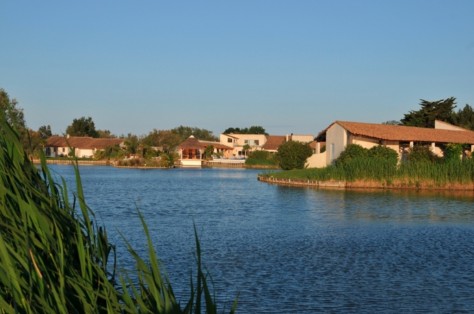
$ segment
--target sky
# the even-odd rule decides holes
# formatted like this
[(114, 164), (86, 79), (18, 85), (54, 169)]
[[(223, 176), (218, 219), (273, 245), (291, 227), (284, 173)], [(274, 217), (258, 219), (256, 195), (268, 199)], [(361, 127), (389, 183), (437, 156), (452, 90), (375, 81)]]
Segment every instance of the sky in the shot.
[(28, 127), (35, 130), (44, 125), (50, 125), (54, 134), (63, 134), (74, 119), (91, 116), (97, 129), (109, 130), (116, 135), (128, 134), (145, 135), (154, 129), (164, 130), (183, 125), (211, 130), (216, 136), (229, 127), (263, 126), (269, 134), (317, 134), (335, 120), (379, 123), (391, 120), (399, 120), (411, 110), (418, 110), (421, 99), (433, 101), (453, 97), (457, 99), (458, 110), (468, 104), (474, 107), (474, 1), (468, 0), (300, 0), (176, 1), (88, 0), (74, 1), (52, 0), (45, 1), (3, 0), (0, 9), (0, 85), (23, 109)]

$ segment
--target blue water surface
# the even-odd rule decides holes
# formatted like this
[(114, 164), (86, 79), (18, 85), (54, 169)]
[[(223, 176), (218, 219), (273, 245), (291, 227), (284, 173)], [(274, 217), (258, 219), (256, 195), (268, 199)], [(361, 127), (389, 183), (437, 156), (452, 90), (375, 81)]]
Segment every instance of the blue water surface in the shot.
[[(133, 261), (127, 252), (121, 235), (127, 239), (142, 256), (146, 256), (146, 244), (137, 209), (143, 213), (150, 230), (158, 254), (178, 296), (184, 301), (189, 294), (190, 273), (195, 274), (195, 259), (194, 224), (200, 237), (204, 262), (212, 278), (221, 311), (229, 308), (238, 294), (238, 313), (312, 313), (316, 312), (361, 313), (438, 312), (474, 312), (474, 198), (472, 193), (422, 193), (411, 191), (353, 191), (282, 187), (257, 181), (258, 170), (230, 169), (180, 169), (158, 170), (122, 169), (107, 167), (85, 166), (80, 168), (87, 203), (95, 211), (98, 222), (106, 226), (111, 242), (117, 245), (119, 264), (123, 269), (133, 269)], [(74, 190), (74, 174), (72, 166), (51, 166), (53, 173), (66, 179), (70, 189)]]

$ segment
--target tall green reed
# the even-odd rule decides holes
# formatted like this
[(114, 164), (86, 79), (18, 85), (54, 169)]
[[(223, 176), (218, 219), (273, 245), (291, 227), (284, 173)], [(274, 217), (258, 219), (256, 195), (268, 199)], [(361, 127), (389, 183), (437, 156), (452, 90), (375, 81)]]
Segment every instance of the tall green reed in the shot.
[[(4, 313), (202, 313), (217, 313), (217, 306), (207, 281), (208, 274), (202, 269), (200, 244), (195, 231), (198, 262), (196, 278), (190, 278), (191, 294), (182, 308), (176, 297), (168, 279), (160, 270), (158, 261), (145, 220), (140, 215), (148, 246), (148, 257), (143, 260), (127, 242), (128, 250), (136, 262), (137, 283), (126, 273), (118, 273), (115, 257), (115, 247), (109, 243), (106, 230), (96, 224), (94, 214), (85, 202), (78, 166), (75, 166), (77, 191), (71, 200), (64, 180), (59, 184), (54, 181), (43, 156), (39, 171), (27, 157), (16, 134), (0, 112), (0, 307)], [(236, 300), (229, 312), (236, 312)], [(206, 302), (201, 306), (201, 297)]]

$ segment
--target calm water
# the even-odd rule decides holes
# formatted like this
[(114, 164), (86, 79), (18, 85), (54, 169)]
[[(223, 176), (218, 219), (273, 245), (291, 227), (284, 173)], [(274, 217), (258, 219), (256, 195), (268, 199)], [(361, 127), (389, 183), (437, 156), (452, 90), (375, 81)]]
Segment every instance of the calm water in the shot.
[[(235, 169), (189, 169), (155, 170), (117, 169), (109, 167), (82, 167), (81, 171), (87, 202), (95, 210), (98, 220), (107, 227), (112, 241), (117, 244), (121, 267), (129, 268), (134, 267), (124, 250), (118, 230), (144, 255), (145, 245), (136, 207), (141, 210), (149, 226), (159, 256), (178, 294), (187, 295), (191, 269), (195, 272), (193, 222), (196, 226), (201, 240), (204, 262), (212, 276), (220, 304), (228, 309), (235, 296), (239, 293), (239, 313), (346, 312), (394, 313), (405, 312), (474, 312), (474, 199), (472, 195), (421, 194), (413, 192), (367, 192), (333, 191), (283, 187), (257, 182), (256, 177), (259, 171)], [(68, 166), (51, 166), (54, 172), (73, 182), (73, 169)]]

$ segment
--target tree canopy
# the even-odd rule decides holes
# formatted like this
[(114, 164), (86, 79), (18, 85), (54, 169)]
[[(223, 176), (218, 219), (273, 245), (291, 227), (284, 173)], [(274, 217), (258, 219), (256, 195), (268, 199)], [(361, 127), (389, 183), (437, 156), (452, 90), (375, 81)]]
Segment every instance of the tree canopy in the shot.
[(22, 142), (25, 140), (23, 139), (27, 132), (26, 123), (25, 124), (23, 109), (17, 107), (18, 103), (15, 99), (11, 99), (6, 91), (2, 88), (0, 88), (0, 110), (5, 116), (6, 120), (20, 135)]
[(91, 117), (81, 117), (81, 118), (73, 120), (72, 124), (67, 127), (66, 132), (68, 135), (75, 136), (84, 136), (95, 137), (95, 138), (99, 137), (99, 133), (97, 131), (95, 127), (95, 125)]
[(454, 113), (454, 109), (456, 106), (456, 100), (454, 97), (450, 97), (450, 98), (434, 101), (421, 100), (420, 104), (421, 108), (416, 111), (411, 111), (407, 114), (405, 114), (403, 119), (401, 119), (401, 123), (407, 126), (411, 126), (433, 128), (436, 120), (440, 120), (446, 122), (454, 124), (455, 122)]
[(262, 126), (252, 126), (248, 128), (239, 128), (231, 127), (226, 129), (223, 133), (226, 134), (232, 134), (230, 133), (239, 134), (263, 134), (268, 135), (265, 130)]
[[(450, 96), (450, 98), (433, 101), (421, 100), (420, 104), (421, 108), (418, 110), (414, 110), (404, 115), (404, 118), (400, 120), (401, 125), (411, 126), (433, 128), (436, 120), (439, 120), (471, 130), (474, 130), (474, 111), (472, 107), (467, 104), (461, 109), (456, 112), (455, 110), (456, 104), (456, 98)], [(394, 121), (389, 121), (384, 124), (395, 124)]]
[(213, 132), (205, 129), (201, 129), (196, 127), (182, 126), (178, 126), (170, 131), (180, 136), (181, 140), (183, 141), (192, 135), (201, 140), (210, 141), (215, 141), (219, 140), (213, 135)]

